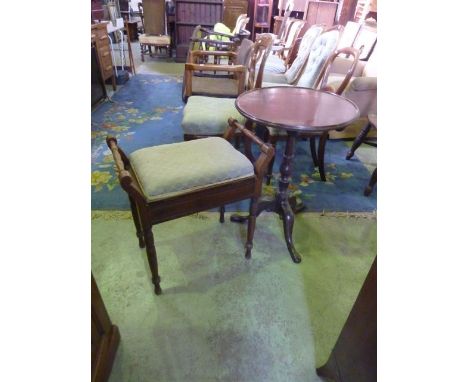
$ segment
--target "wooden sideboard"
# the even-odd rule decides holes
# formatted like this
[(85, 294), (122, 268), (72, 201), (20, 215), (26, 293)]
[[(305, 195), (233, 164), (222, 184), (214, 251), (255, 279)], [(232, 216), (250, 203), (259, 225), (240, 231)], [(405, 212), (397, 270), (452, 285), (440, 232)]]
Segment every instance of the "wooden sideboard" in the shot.
[(96, 24), (91, 24), (91, 42), (95, 44), (98, 56), (101, 73), (104, 82), (105, 81), (111, 78), (112, 82), (113, 89), (116, 90), (116, 81), (114, 73), (112, 60), (110, 43), (107, 31), (106, 23), (100, 23)]
[(233, 30), (236, 24), (237, 19), (239, 15), (248, 13), (248, 0), (224, 0), (223, 13), (223, 23), (232, 30)]
[(306, 26), (302, 29), (305, 31), (311, 26), (317, 24), (324, 24), (328, 27), (332, 27), (335, 23), (335, 19), (338, 5), (338, 1), (325, 1), (309, 0), (306, 4), (304, 14), (304, 20), (306, 20)]

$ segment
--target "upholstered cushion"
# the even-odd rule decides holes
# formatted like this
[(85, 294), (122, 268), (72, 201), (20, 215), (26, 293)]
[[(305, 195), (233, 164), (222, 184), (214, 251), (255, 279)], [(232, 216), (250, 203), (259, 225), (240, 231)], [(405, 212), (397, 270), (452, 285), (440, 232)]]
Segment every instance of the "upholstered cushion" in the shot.
[(233, 148), (231, 144), (222, 138), (215, 137), (157, 146), (140, 149), (132, 153), (129, 158), (138, 182), (147, 200), (154, 201), (188, 193), (235, 180), (245, 179), (254, 176), (253, 164), (241, 153)]
[(161, 45), (161, 46), (170, 45), (171, 41), (170, 36), (164, 35), (160, 36), (156, 36), (143, 34), (139, 36), (139, 40), (140, 44)]
[(264, 72), (262, 86), (263, 88), (263, 83), (267, 83), (286, 84), (287, 80), (284, 74), (285, 73), (278, 73)]
[(311, 26), (304, 35), (299, 46), (298, 52), (296, 57), (289, 69), (285, 73), (286, 78), (288, 83), (293, 84), (297, 80), (301, 73), (303, 68), (306, 63), (311, 50), (313, 44), (318, 35), (323, 32), (323, 26)]
[(235, 107), (235, 99), (231, 98), (222, 98), (198, 96), (190, 96), (183, 110), (182, 126), (184, 134), (199, 135), (216, 135), (223, 134), (227, 128), (228, 124), (228, 117), (236, 118), (242, 124), (245, 120)]
[(283, 86), (295, 86), (286, 83), (282, 83), (268, 82), (263, 81), (262, 84), (262, 88), (270, 87)]
[(326, 61), (336, 48), (339, 38), (339, 33), (336, 29), (322, 34), (316, 38), (312, 46), (306, 66), (297, 83), (297, 86), (313, 88), (320, 73)]
[(226, 96), (230, 96), (234, 97), (238, 95), (238, 82), (236, 79), (224, 78), (202, 77), (192, 76), (192, 94), (204, 94)]
[[(265, 65), (264, 72), (264, 73), (268, 72), (279, 73), (283, 73), (286, 71), (286, 67), (283, 60), (277, 55), (274, 55), (270, 54), (267, 58)], [(258, 71), (258, 66), (257, 69)]]

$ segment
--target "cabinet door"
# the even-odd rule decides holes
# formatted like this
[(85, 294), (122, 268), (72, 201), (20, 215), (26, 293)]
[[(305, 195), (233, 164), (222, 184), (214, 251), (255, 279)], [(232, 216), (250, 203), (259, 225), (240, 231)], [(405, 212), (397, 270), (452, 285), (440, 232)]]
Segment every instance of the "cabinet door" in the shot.
[(248, 4), (248, 0), (225, 0), (223, 8), (223, 23), (232, 30), (234, 29), (238, 16), (242, 14), (247, 14)]

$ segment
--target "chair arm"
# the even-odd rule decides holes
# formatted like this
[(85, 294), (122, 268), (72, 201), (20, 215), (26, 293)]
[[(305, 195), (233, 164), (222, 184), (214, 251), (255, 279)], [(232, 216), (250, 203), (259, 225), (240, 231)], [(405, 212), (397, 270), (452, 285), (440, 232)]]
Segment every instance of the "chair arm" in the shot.
[(234, 135), (235, 131), (238, 130), (249, 140), (253, 142), (259, 146), (261, 152), (259, 156), (253, 164), (254, 166), (254, 171), (257, 177), (260, 181), (255, 188), (259, 188), (255, 191), (261, 192), (261, 184), (270, 162), (274, 156), (275, 150), (271, 144), (264, 142), (251, 131), (241, 124), (236, 120), (232, 118), (228, 118), (229, 128), (225, 133), (224, 138), (229, 141), (231, 140)]
[(236, 52), (228, 51), (210, 51), (196, 50), (192, 50), (194, 51), (189, 51), (189, 55), (188, 60), (189, 63), (194, 63), (194, 59), (201, 57), (207, 56), (224, 57), (236, 58), (237, 57), (237, 53)]
[(112, 153), (115, 164), (116, 164), (119, 181), (123, 189), (129, 193), (132, 197), (140, 202), (145, 203), (144, 197), (135, 183), (131, 174), (127, 169), (131, 165), (128, 159), (124, 153), (120, 148), (117, 143), (116, 137), (108, 136), (106, 138), (106, 142), (108, 146)]

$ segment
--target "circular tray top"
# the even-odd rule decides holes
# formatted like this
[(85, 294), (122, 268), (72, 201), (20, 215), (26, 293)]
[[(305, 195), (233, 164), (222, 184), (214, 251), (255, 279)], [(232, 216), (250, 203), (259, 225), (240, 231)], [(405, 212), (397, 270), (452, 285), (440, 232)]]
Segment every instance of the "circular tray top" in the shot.
[(307, 88), (278, 86), (251, 90), (240, 95), (236, 100), (235, 105), (239, 112), (247, 118), (255, 122), (288, 130), (308, 132), (333, 130), (347, 126), (359, 117), (359, 109), (352, 101), (332, 93)]

